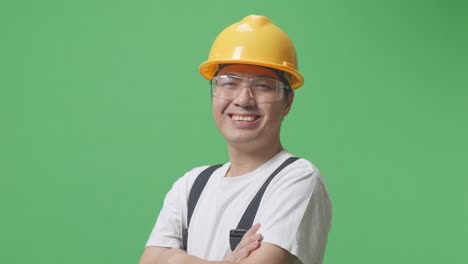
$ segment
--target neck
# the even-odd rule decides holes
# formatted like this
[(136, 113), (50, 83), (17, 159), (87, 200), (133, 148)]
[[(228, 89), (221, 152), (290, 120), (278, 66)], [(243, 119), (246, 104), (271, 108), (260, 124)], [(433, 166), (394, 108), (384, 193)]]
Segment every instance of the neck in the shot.
[(252, 171), (256, 169), (272, 158), (274, 156), (284, 149), (281, 144), (278, 140), (275, 144), (271, 144), (259, 147), (253, 147), (248, 144), (236, 145), (228, 144), (228, 151), (231, 164), (229, 169), (226, 175), (228, 177), (243, 175)]

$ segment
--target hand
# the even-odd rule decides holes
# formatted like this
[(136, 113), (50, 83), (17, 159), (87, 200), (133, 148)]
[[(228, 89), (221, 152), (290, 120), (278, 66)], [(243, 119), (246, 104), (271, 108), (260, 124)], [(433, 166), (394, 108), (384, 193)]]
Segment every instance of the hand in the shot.
[(224, 259), (224, 261), (235, 263), (238, 263), (248, 257), (250, 254), (252, 252), (260, 247), (260, 243), (264, 237), (257, 232), (260, 226), (258, 223), (254, 225), (246, 232), (241, 241), (234, 250), (234, 251), (227, 255)]

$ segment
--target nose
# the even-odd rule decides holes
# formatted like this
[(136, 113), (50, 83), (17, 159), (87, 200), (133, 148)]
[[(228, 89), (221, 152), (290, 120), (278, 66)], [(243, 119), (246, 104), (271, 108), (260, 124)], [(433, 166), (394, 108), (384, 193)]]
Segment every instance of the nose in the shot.
[(246, 86), (243, 86), (237, 95), (233, 100), (233, 104), (237, 106), (244, 107), (251, 106), (255, 105), (256, 101), (255, 103), (254, 97), (250, 88), (249, 85), (244, 85)]

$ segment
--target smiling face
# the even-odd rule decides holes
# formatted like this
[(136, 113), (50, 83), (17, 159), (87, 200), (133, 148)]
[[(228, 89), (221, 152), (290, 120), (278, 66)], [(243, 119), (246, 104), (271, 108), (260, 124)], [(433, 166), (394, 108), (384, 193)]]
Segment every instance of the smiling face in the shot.
[[(233, 100), (229, 100), (213, 97), (213, 116), (217, 127), (226, 140), (229, 145), (247, 145), (251, 148), (260, 148), (266, 146), (280, 144), (280, 133), (281, 121), (288, 114), (293, 98), (293, 92), (286, 100), (283, 98), (275, 102), (263, 103), (258, 103), (253, 96), (251, 91), (244, 83), (242, 89), (239, 93)], [(240, 64), (232, 64), (221, 69), (218, 75), (231, 75), (245, 78), (264, 77), (280, 80), (275, 72), (270, 69), (260, 66)]]

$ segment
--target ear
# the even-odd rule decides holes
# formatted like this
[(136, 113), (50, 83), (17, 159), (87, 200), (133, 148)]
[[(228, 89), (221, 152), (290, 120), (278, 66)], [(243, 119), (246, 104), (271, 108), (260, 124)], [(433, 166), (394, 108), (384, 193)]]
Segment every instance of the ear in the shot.
[(292, 90), (289, 94), (288, 92), (288, 97), (285, 104), (285, 110), (284, 108), (283, 119), (288, 114), (291, 109), (294, 98), (294, 94), (295, 94)]

